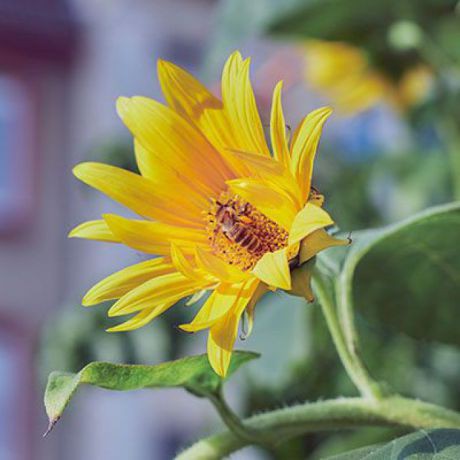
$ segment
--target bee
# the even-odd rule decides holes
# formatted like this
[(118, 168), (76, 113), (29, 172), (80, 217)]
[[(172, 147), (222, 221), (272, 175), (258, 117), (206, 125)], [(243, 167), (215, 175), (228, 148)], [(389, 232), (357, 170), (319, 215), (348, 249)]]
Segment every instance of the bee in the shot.
[(309, 200), (314, 202), (315, 203), (319, 206), (322, 206), (324, 202), (324, 197), (320, 192), (320, 191), (313, 186), (311, 186), (310, 191)]
[(217, 223), (225, 237), (230, 241), (238, 244), (250, 253), (256, 253), (262, 249), (262, 243), (259, 237), (254, 232), (251, 227), (252, 220), (248, 216), (243, 213), (247, 211), (247, 204), (243, 205), (238, 211), (230, 204), (217, 202), (218, 208), (215, 215)]

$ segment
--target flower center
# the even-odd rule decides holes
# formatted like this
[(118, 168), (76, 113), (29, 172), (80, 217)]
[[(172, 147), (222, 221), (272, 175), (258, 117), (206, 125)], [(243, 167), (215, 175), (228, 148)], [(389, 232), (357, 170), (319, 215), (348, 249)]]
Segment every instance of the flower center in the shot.
[(229, 264), (234, 265), (243, 270), (250, 270), (265, 253), (272, 252), (287, 246), (288, 242), (288, 232), (266, 216), (249, 203), (237, 195), (233, 195), (228, 192), (223, 192), (217, 200), (213, 200), (211, 207), (207, 215), (207, 229), (209, 241), (214, 253)]

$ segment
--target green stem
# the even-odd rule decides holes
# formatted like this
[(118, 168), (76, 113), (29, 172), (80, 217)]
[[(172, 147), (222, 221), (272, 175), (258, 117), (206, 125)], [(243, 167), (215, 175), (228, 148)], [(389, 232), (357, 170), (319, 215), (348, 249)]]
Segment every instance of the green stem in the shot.
[[(359, 340), (357, 331), (355, 325), (354, 313), (352, 297), (352, 278), (353, 270), (350, 270), (349, 267), (344, 267), (335, 282), (336, 298), (339, 318), (345, 335), (345, 339), (350, 350), (355, 351), (359, 348)], [(345, 263), (350, 266), (349, 260), (348, 259)], [(354, 266), (354, 258), (350, 264)]]
[[(435, 405), (398, 396), (394, 396), (374, 401), (363, 398), (344, 398), (333, 400), (308, 403), (255, 416), (244, 421), (244, 425), (249, 428), (263, 433), (272, 439), (274, 443), (279, 444), (297, 436), (311, 432), (359, 427), (364, 426), (399, 426), (413, 429), (430, 428), (460, 428), (460, 414)], [(250, 444), (250, 441), (236, 435), (231, 430), (210, 437), (198, 442), (177, 456), (175, 460), (218, 460)]]
[(242, 421), (228, 405), (224, 399), (221, 389), (217, 394), (206, 395), (217, 411), (223, 421), (232, 433), (233, 432), (237, 437), (249, 442), (247, 444), (258, 444), (270, 449), (272, 447), (272, 443), (270, 439), (252, 428), (245, 425)]
[(347, 321), (344, 323), (339, 322), (334, 301), (329, 290), (328, 290), (324, 280), (319, 272), (315, 270), (313, 278), (313, 286), (316, 293), (333, 340), (338, 353), (347, 373), (360, 392), (363, 397), (373, 399), (381, 399), (382, 393), (377, 382), (372, 379), (368, 372), (358, 353), (355, 339), (351, 338), (351, 341), (347, 343), (347, 338), (345, 334), (347, 330), (354, 338), (355, 334), (353, 322), (353, 318), (347, 317)]

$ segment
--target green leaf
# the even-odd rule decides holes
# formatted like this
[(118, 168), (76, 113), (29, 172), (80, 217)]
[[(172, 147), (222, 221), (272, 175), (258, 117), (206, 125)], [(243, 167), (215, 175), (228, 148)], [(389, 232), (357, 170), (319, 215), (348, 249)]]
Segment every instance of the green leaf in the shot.
[(373, 42), (377, 45), (380, 37), (380, 50), (385, 44), (385, 32), (396, 22), (405, 20), (412, 21), (427, 29), (434, 27), (443, 19), (455, 17), (455, 0), (446, 0), (442, 2), (438, 0), (406, 0), (402, 9), (400, 0), (377, 0), (372, 3), (372, 8), (368, 7), (366, 0), (310, 0), (294, 3), (288, 11), (285, 10), (274, 16), (268, 27), (268, 32), (276, 35), (315, 38), (350, 42), (362, 46), (368, 42)]
[[(431, 208), (400, 223), (382, 229), (362, 232), (354, 235), (354, 241), (341, 267), (340, 286), (343, 295), (352, 292), (354, 307), (367, 318), (388, 324), (392, 328), (416, 338), (460, 345), (457, 320), (460, 294), (460, 202)], [(326, 256), (330, 259), (335, 254), (331, 252)]]
[[(163, 388), (182, 387), (200, 396), (204, 396), (217, 392), (223, 380), (211, 369), (206, 355), (199, 355), (151, 366), (141, 365), (128, 365), (103, 362), (94, 362), (87, 365), (78, 374), (57, 371), (50, 374), (45, 392), (44, 402), (50, 425), (45, 435), (50, 431), (59, 419), (79, 386), (84, 383), (111, 390), (126, 391), (147, 388)], [(242, 365), (249, 361), (259, 357), (259, 355), (252, 352), (234, 351), (227, 378)]]
[(450, 429), (438, 429), (434, 430), (421, 430), (396, 439), (384, 445), (380, 445), (370, 446), (327, 458), (327, 460), (361, 460), (365, 458), (367, 460), (436, 460), (456, 460), (460, 458), (460, 430)]
[(460, 38), (460, 17), (457, 15), (450, 15), (443, 20), (436, 23), (436, 34), (435, 38), (440, 47), (451, 57), (457, 60), (460, 60), (460, 51), (458, 45)]
[(291, 9), (288, 13), (275, 18), (269, 26), (268, 31), (274, 35), (304, 37), (353, 42), (357, 44), (369, 40), (369, 36), (382, 28), (382, 24), (390, 23), (394, 16), (395, 0), (373, 2), (373, 6), (370, 10), (366, 4), (366, 0), (311, 0), (307, 2), (301, 2), (298, 6)]
[(356, 449), (351, 451), (336, 455), (330, 456), (325, 458), (325, 460), (355, 460), (368, 459), (372, 458), (371, 455), (373, 455), (376, 451), (382, 447), (382, 444), (374, 444), (376, 445), (367, 446)]

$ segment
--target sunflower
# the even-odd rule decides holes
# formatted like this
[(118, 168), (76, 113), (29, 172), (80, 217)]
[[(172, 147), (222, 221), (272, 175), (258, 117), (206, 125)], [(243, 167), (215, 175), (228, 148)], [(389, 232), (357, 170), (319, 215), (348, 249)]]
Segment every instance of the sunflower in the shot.
[(307, 64), (305, 68), (305, 79), (313, 85), (316, 89), (325, 91), (339, 109), (346, 113), (355, 114), (374, 106), (383, 101), (389, 101), (397, 110), (405, 110), (420, 103), (428, 96), (433, 84), (433, 73), (426, 64), (420, 63), (405, 70), (397, 80), (374, 68), (362, 50), (352, 45), (342, 42), (315, 40), (309, 40), (303, 48), (307, 58)]
[(144, 97), (118, 98), (117, 112), (133, 135), (135, 155), (140, 175), (110, 165), (88, 162), (77, 165), (73, 171), (77, 178), (137, 213), (142, 219), (131, 219), (105, 213), (101, 219), (83, 223), (70, 232), (69, 236), (123, 244), (149, 255), (149, 259), (121, 270), (102, 280), (89, 290), (82, 300), (83, 306), (91, 306), (107, 300), (117, 300), (108, 311), (109, 316), (131, 315), (125, 322), (107, 330), (112, 332), (133, 330), (148, 323), (187, 296), (191, 304), (208, 295), (192, 322), (178, 326), (185, 331), (192, 332), (209, 329), (207, 349), (210, 364), (218, 375), (226, 376), (241, 317), (246, 314), (251, 328), (256, 301), (270, 289), (291, 290), (291, 269), (311, 259), (322, 249), (347, 242), (330, 237), (324, 229), (334, 223), (328, 213), (322, 209), (323, 198), (311, 185), (313, 163), (323, 125), (332, 110), (326, 107), (313, 111), (302, 120), (289, 143), (281, 102), (282, 81), (274, 88), (270, 125), (271, 154), (262, 126), (249, 76), (250, 59), (243, 60), (239, 52), (234, 52), (227, 61), (222, 73), (222, 99), (217, 98), (192, 76), (175, 64), (158, 61), (158, 75), (167, 105)]

